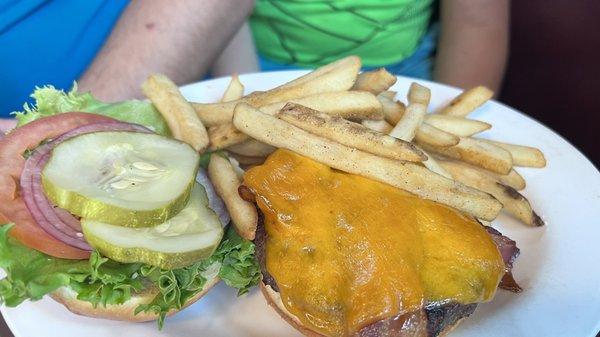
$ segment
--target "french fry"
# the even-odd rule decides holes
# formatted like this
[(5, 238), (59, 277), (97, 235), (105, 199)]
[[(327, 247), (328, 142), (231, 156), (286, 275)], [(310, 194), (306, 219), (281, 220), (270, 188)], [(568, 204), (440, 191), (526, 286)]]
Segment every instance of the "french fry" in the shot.
[(394, 129), (389, 133), (393, 137), (404, 140), (409, 142), (412, 141), (416, 134), (417, 130), (421, 125), (423, 123), (426, 112), (426, 106), (416, 103), (408, 106), (402, 117), (394, 127)]
[(498, 182), (489, 176), (479, 170), (451, 161), (439, 162), (456, 180), (464, 184), (491, 194), (503, 204), (505, 210), (526, 224), (532, 226), (543, 226), (544, 222), (533, 210), (528, 200), (513, 188)]
[[(366, 118), (371, 118), (378, 119), (382, 118), (382, 109), (381, 104), (377, 98), (368, 92), (351, 91), (349, 92), (336, 92), (313, 95), (297, 99), (293, 99), (289, 101), (302, 105), (306, 104), (309, 107), (319, 111), (349, 119), (355, 119), (360, 120)], [(226, 123), (211, 128), (217, 128), (212, 132), (216, 134), (210, 138), (215, 148), (222, 148), (241, 143), (249, 139), (249, 137), (239, 133), (231, 123)], [(287, 102), (278, 102), (259, 108), (262, 112), (274, 115), (278, 113), (284, 106)], [(223, 135), (230, 135), (225, 139), (216, 137), (220, 137)]]
[[(351, 88), (354, 84), (361, 66), (360, 59), (356, 57), (349, 57), (336, 62), (336, 66), (327, 68), (325, 72), (320, 68), (311, 73), (293, 81), (270, 90), (254, 94), (235, 101), (223, 103), (192, 103), (197, 114), (204, 124), (209, 127), (230, 122), (236, 105), (241, 102), (249, 104), (255, 107), (259, 107), (278, 102), (284, 102), (298, 98), (323, 93), (345, 91)], [(311, 75), (316, 72), (319, 76)]]
[(343, 91), (341, 92), (335, 92), (319, 94), (283, 101), (260, 107), (262, 112), (274, 115), (278, 113), (287, 103), (295, 103), (318, 111), (348, 119), (354, 120), (371, 119), (383, 119), (382, 109), (382, 104), (373, 94), (363, 91)]
[(201, 121), (195, 113), (194, 109), (190, 104), (183, 96), (176, 85), (169, 79), (165, 76), (160, 74), (152, 74), (142, 85), (142, 90), (164, 118), (172, 132), (173, 136), (177, 139), (187, 143), (193, 147), (197, 152), (202, 152), (208, 147), (209, 141), (207, 131)]
[(240, 82), (238, 74), (232, 74), (230, 82), (223, 95), (220, 102), (228, 102), (237, 100), (242, 98), (244, 91), (244, 85)]
[(469, 137), (478, 133), (482, 132), (491, 128), (490, 124), (481, 121), (448, 115), (434, 114), (428, 114), (425, 118), (425, 123), (429, 124), (437, 128), (458, 136)]
[(489, 89), (483, 86), (479, 86), (465, 91), (451, 101), (446, 107), (441, 110), (441, 114), (464, 117), (482, 105), (493, 97), (493, 92)]
[(266, 158), (267, 157), (251, 156), (247, 156), (229, 152), (230, 156), (236, 160), (237, 160), (240, 165), (244, 167), (257, 165), (263, 164)]
[(489, 221), (481, 219), (476, 219), (484, 226), (491, 226), (492, 222), (493, 221)]
[(372, 71), (366, 71), (359, 74), (355, 83), (352, 89), (354, 90), (367, 91), (377, 95), (385, 91), (395, 84), (397, 80), (396, 76), (390, 73), (384, 68), (382, 68)]
[(496, 179), (501, 183), (509, 186), (517, 190), (523, 190), (526, 186), (526, 182), (522, 176), (518, 172), (512, 169), (507, 175), (500, 175), (496, 173), (490, 172), (490, 174), (493, 174)]
[(384, 119), (389, 123), (393, 125), (397, 124), (404, 114), (406, 108), (404, 104), (398, 101), (391, 100), (381, 95), (378, 95), (377, 98), (382, 105), (382, 111)]
[(389, 133), (393, 128), (393, 126), (384, 120), (364, 120), (360, 123), (364, 126), (374, 131), (381, 132), (379, 133), (389, 134)]
[(223, 124), (216, 126), (210, 127), (208, 131), (208, 135), (210, 140), (210, 149), (213, 150), (225, 149), (233, 145), (241, 143), (248, 140), (248, 136), (241, 132), (236, 129), (232, 124), (228, 123), (229, 124)]
[(230, 156), (228, 156), (228, 158), (237, 176), (240, 180), (241, 181), (242, 180), (245, 173), (245, 172), (241, 167), (239, 162), (234, 158)]
[[(355, 56), (350, 56), (319, 68), (312, 72), (277, 88), (264, 92), (268, 99), (262, 98), (259, 101), (271, 100), (271, 102), (281, 101), (298, 97), (302, 97), (318, 93), (345, 91), (353, 87), (361, 67), (361, 61), (359, 57)], [(257, 104), (257, 102), (250, 100), (249, 104)], [(283, 99), (274, 99), (270, 96), (277, 98), (285, 96)]]
[(246, 101), (243, 97), (242, 99), (237, 100), (228, 102), (212, 103), (191, 103), (198, 117), (207, 127), (211, 127), (231, 122), (232, 111), (238, 103)]
[(415, 82), (412, 82), (408, 92), (408, 99), (409, 105), (416, 103), (421, 104), (427, 107), (430, 103), (431, 93), (430, 89)]
[[(313, 95), (297, 99), (293, 99), (288, 102), (296, 103), (328, 114), (342, 117), (346, 119), (359, 120), (367, 118), (374, 119), (382, 119), (382, 108), (381, 104), (377, 98), (368, 92), (353, 91), (347, 92), (336, 92)], [(241, 143), (250, 138), (240, 134), (231, 123), (227, 123), (216, 126), (215, 134), (211, 139), (216, 148), (222, 148)], [(278, 102), (259, 108), (262, 112), (274, 115), (278, 113), (284, 106), (287, 102)], [(216, 137), (224, 135), (230, 135), (225, 139)], [(235, 134), (235, 137), (230, 136)]]
[(509, 173), (512, 167), (512, 158), (509, 152), (495, 145), (476, 139), (464, 137), (460, 137), (460, 141), (456, 146), (446, 147), (433, 146), (423, 143), (417, 143), (426, 151), (438, 154), (455, 159), (461, 160), (497, 173), (505, 175)]
[(267, 156), (276, 150), (276, 148), (253, 139), (249, 139), (241, 143), (233, 145), (226, 149), (230, 152), (246, 156), (257, 157), (265, 157)]
[(210, 159), (208, 167), (208, 175), (215, 188), (216, 193), (222, 198), (230, 215), (236, 230), (243, 238), (250, 240), (254, 239), (258, 221), (258, 216), (256, 208), (252, 203), (244, 200), (239, 196), (238, 189), (241, 183), (230, 161), (222, 156), (213, 154)]
[(382, 92), (378, 95), (393, 101), (396, 97), (398, 92), (394, 91), (387, 90), (387, 91)]
[(281, 111), (277, 117), (299, 128), (314, 134), (366, 152), (393, 159), (419, 162), (426, 159), (422, 152), (416, 148), (413, 144), (371, 130), (360, 124), (348, 121), (339, 117), (333, 117), (323, 113), (298, 105), (289, 102)]
[(400, 188), (424, 198), (446, 204), (473, 215), (478, 218), (490, 220), (496, 217), (502, 206), (498, 201), (488, 194), (474, 189), (453, 181), (430, 171), (424, 167), (408, 162), (397, 161), (381, 157), (343, 145), (307, 132), (273, 116), (263, 113), (247, 104), (239, 104), (235, 110), (233, 121), (235, 127), (253, 138), (276, 147), (290, 150), (325, 164), (333, 168), (379, 181)]
[(452, 134), (439, 129), (426, 123), (423, 123), (418, 127), (415, 135), (415, 139), (417, 142), (424, 143), (434, 146), (439, 146), (444, 147), (453, 146), (459, 143), (460, 139), (456, 136)]
[(280, 86), (283, 87), (291, 87), (310, 82), (327, 74), (346, 74), (343, 72), (347, 69), (351, 69), (358, 68), (357, 72), (353, 80), (353, 84), (355, 83), (358, 72), (361, 66), (361, 61), (359, 57), (355, 56), (349, 56), (333, 62), (320, 67), (309, 73), (291, 81)]
[(512, 155), (513, 161), (513, 165), (527, 167), (542, 168), (546, 166), (546, 160), (543, 153), (539, 149), (532, 147), (520, 145), (506, 143), (490, 140), (481, 140), (500, 147), (508, 151)]
[(518, 172), (513, 169), (506, 175), (499, 174), (495, 172), (490, 171), (486, 169), (463, 162), (438, 156), (437, 155), (436, 159), (441, 162), (450, 161), (457, 166), (464, 166), (468, 170), (477, 170), (483, 174), (488, 176), (496, 181), (500, 183), (511, 187), (518, 191), (522, 190), (526, 187), (526, 183), (524, 179)]
[(427, 156), (427, 160), (423, 162), (424, 166), (433, 172), (443, 176), (449, 179), (453, 179), (451, 175), (442, 167), (434, 157), (423, 150), (421, 149), (422, 152)]

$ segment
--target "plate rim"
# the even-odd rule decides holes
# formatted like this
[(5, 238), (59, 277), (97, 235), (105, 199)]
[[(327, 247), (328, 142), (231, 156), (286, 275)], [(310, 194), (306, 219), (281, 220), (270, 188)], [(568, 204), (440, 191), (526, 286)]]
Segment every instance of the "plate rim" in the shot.
[[(588, 158), (582, 153), (580, 149), (575, 146), (567, 139), (545, 124), (530, 116), (497, 100), (492, 100), (492, 103), (496, 104), (503, 109), (507, 109), (518, 114), (522, 118), (528, 119), (538, 125), (550, 132), (553, 136), (557, 136), (561, 140), (577, 153), (579, 157), (584, 159), (594, 169), (596, 174), (600, 174), (598, 167)], [(290, 73), (296, 73), (300, 74), (309, 72), (311, 70), (288, 70), (284, 71), (258, 72), (253, 73), (241, 74), (242, 81), (244, 77), (277, 75), (279, 73), (289, 74)], [(462, 89), (436, 82), (403, 76), (397, 76), (407, 81), (415, 81), (421, 83), (431, 84), (442, 87), (447, 90), (456, 91), (462, 91)], [(180, 86), (180, 89), (184, 90), (188, 88), (200, 85), (207, 85), (211, 83), (229, 79), (232, 76), (225, 76), (207, 80), (194, 82), (186, 85)], [(18, 330), (14, 321), (5, 319), (6, 323), (10, 330), (14, 333), (16, 337), (25, 337), (14, 332)], [(3, 314), (6, 318), (6, 308), (4, 305), (0, 305), (0, 310)], [(600, 330), (600, 320), (596, 325), (596, 330)]]

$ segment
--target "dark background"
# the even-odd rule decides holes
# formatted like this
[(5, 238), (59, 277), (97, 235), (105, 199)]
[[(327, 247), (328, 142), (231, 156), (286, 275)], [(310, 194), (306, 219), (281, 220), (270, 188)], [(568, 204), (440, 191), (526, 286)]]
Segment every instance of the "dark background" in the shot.
[(599, 130), (600, 120), (600, 0), (526, 0), (524, 1), (512, 1), (511, 20), (511, 50), (508, 68), (500, 98), (501, 101), (533, 117), (556, 131), (578, 148), (595, 163), (597, 168), (600, 164)]
[[(501, 101), (531, 116), (545, 124), (566, 138), (594, 162), (596, 166), (600, 166), (600, 147), (598, 142), (600, 126), (600, 0), (521, 0), (512, 2), (511, 51), (506, 78), (500, 97)], [(0, 337), (12, 337), (3, 320), (0, 317)]]

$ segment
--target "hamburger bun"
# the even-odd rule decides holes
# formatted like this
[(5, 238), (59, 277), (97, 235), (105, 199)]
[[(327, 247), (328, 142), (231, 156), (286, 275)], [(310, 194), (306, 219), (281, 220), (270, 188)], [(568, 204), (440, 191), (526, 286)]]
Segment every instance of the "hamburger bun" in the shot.
[[(153, 312), (141, 312), (136, 315), (134, 314), (135, 310), (139, 305), (150, 303), (158, 293), (158, 288), (148, 289), (134, 295), (125, 303), (118, 305), (108, 305), (105, 307), (99, 304), (95, 309), (90, 302), (79, 300), (77, 298), (77, 293), (70, 288), (66, 287), (62, 287), (50, 294), (51, 298), (65, 306), (70, 311), (76, 314), (91, 317), (122, 321), (141, 322), (152, 321), (157, 319), (158, 315)], [(215, 277), (206, 282), (202, 291), (186, 302), (182, 309), (184, 309), (198, 300), (220, 281), (219, 277)], [(171, 310), (167, 316), (171, 316), (180, 310)]]
[[(310, 337), (327, 337), (304, 326), (300, 320), (286, 309), (281, 299), (281, 295), (269, 285), (260, 282), (259, 286), (268, 304), (289, 324), (305, 336)], [(453, 324), (447, 326), (436, 336), (441, 337), (446, 336), (460, 324), (466, 317), (460, 319)]]

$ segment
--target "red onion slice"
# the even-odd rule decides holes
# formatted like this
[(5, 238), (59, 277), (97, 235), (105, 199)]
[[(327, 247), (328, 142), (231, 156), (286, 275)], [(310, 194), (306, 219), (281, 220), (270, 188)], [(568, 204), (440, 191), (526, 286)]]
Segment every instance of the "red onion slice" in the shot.
[(217, 215), (222, 225), (225, 226), (230, 222), (230, 216), (223, 201), (217, 194), (212, 183), (209, 179), (206, 172), (203, 168), (200, 168), (196, 177), (196, 181), (202, 185), (205, 189), (209, 202), (209, 206)]
[(130, 123), (115, 121), (109, 122), (104, 122), (88, 124), (83, 126), (78, 127), (67, 132), (57, 138), (51, 142), (47, 144), (53, 148), (60, 143), (70, 138), (87, 133), (98, 132), (123, 131), (137, 132), (150, 133), (154, 133), (151, 130), (141, 125)]
[(21, 185), (23, 189), (23, 198), (27, 207), (37, 224), (49, 234), (59, 240), (69, 245), (85, 250), (90, 250), (92, 249), (83, 238), (79, 222), (73, 217), (78, 224), (79, 229), (74, 229), (64, 222), (60, 220), (54, 211), (54, 207), (50, 203), (44, 194), (41, 181), (41, 169), (50, 157), (50, 151), (38, 152), (33, 155), (26, 161), (21, 180)]
[(67, 211), (52, 205), (44, 193), (41, 181), (41, 173), (43, 168), (49, 159), (53, 148), (64, 141), (79, 135), (94, 132), (121, 131), (146, 132), (150, 134), (150, 130), (142, 126), (134, 124), (119, 122), (105, 122), (85, 125), (72, 130), (60, 136), (54, 140), (37, 148), (31, 156), (26, 161), (21, 177), (21, 185), (23, 192), (23, 199), (32, 216), (39, 226), (52, 236), (57, 239), (69, 245), (85, 250), (90, 250), (92, 249), (85, 240), (81, 231), (81, 225), (79, 221)]
[(81, 232), (81, 224), (79, 220), (70, 213), (64, 209), (57, 207), (53, 207), (54, 212), (60, 220), (61, 221), (71, 228), (80, 232)]

